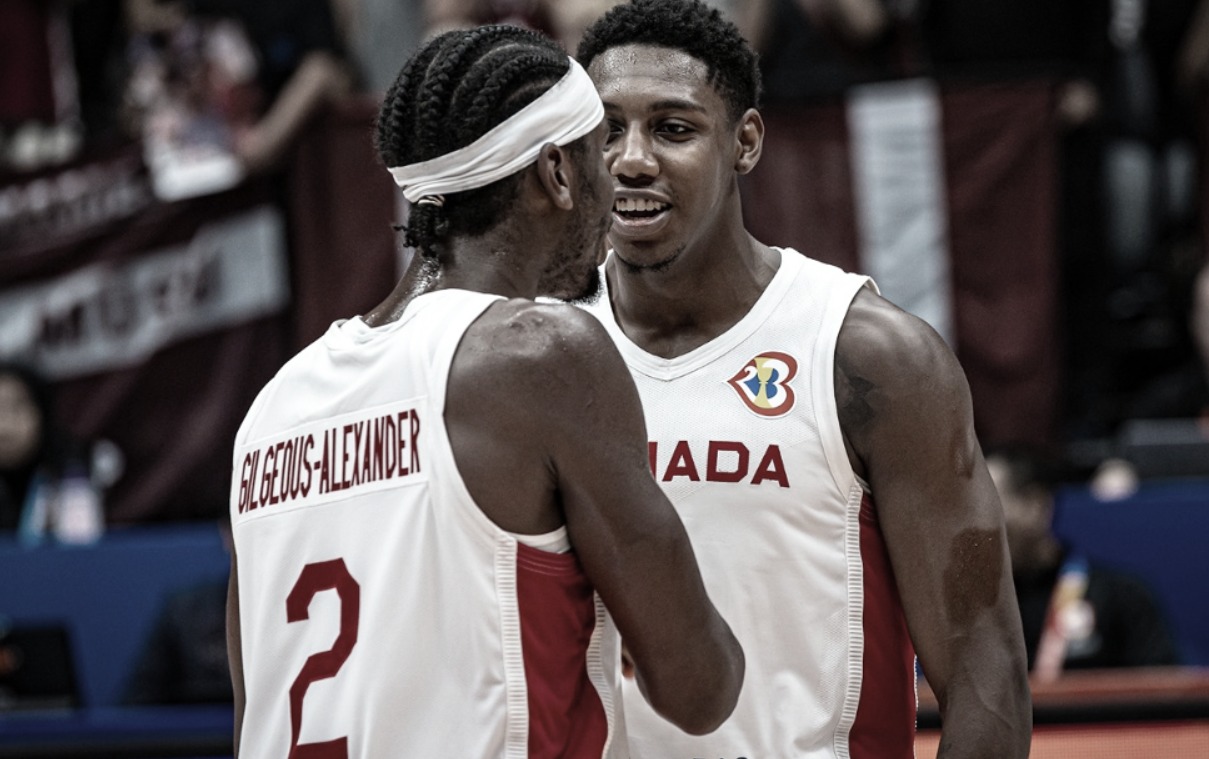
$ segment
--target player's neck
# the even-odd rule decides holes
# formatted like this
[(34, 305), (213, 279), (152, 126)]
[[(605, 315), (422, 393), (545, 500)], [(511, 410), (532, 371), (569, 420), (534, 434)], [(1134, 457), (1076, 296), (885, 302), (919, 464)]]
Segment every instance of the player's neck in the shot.
[(619, 324), (628, 337), (649, 353), (666, 358), (682, 355), (720, 336), (742, 319), (760, 298), (780, 265), (780, 255), (742, 231), (742, 241), (728, 245), (714, 244), (710, 250), (686, 250), (671, 266), (656, 270), (635, 270), (616, 260), (611, 261), (608, 270), (612, 308)]
[(423, 293), (445, 289), (460, 289), (499, 295), (510, 298), (535, 298), (540, 274), (533, 262), (538, 256), (528, 257), (518, 253), (509, 241), (491, 235), (472, 238), (454, 239), (440, 254), (438, 259), (424, 258), (417, 253), (399, 283), (385, 300), (365, 315), (365, 321), (374, 327), (399, 319), (410, 302)]

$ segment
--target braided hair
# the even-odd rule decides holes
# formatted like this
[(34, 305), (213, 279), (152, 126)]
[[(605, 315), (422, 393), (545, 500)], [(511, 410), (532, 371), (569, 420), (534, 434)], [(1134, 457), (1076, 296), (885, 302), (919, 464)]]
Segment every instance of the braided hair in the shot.
[(681, 51), (704, 63), (707, 67), (709, 84), (714, 87), (726, 103), (731, 121), (736, 122), (748, 108), (759, 108), (762, 85), (757, 56), (734, 24), (724, 18), (719, 10), (697, 0), (631, 0), (613, 8), (586, 30), (577, 49), (577, 60), (586, 69), (594, 59), (609, 49), (630, 44), (647, 44)]
[[(508, 25), (493, 25), (448, 32), (431, 40), (407, 63), (387, 92), (377, 119), (375, 141), (380, 158), (389, 168), (425, 161), (466, 146), (538, 98), (567, 72), (571, 64), (559, 44), (537, 33)], [(485, 186), (448, 195), (443, 205), (413, 203), (404, 231), (406, 244), (417, 249), (425, 258), (436, 259), (442, 249), (442, 240), (453, 234), (477, 235), (487, 231), (505, 216), (517, 196), (521, 176), (516, 173)]]

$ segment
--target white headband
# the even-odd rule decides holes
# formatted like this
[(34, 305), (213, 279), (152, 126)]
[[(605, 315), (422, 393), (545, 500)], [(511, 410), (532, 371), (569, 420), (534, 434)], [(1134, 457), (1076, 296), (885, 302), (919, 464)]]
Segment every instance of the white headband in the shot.
[(388, 169), (397, 185), (402, 188), (405, 198), (413, 203), (421, 198), (459, 192), (484, 186), (516, 172), (534, 161), (545, 144), (565, 145), (591, 132), (604, 117), (603, 105), (589, 76), (574, 59), (570, 59), (570, 69), (556, 84), (527, 106), (467, 146), (426, 161)]

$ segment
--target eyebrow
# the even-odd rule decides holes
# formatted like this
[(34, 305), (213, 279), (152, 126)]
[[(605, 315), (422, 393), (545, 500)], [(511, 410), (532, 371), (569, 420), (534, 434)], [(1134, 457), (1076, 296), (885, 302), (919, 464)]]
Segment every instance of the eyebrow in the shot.
[[(657, 101), (651, 103), (647, 110), (653, 112), (679, 110), (686, 110), (705, 114), (708, 113), (708, 109), (701, 105), (692, 101), (681, 99), (670, 98)], [(619, 107), (606, 101), (604, 104), (606, 109), (615, 109)]]

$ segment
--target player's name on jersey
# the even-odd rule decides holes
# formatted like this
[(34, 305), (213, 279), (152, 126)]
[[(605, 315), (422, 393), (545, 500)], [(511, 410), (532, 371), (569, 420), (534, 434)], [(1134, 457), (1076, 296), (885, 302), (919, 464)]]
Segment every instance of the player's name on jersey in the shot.
[(340, 494), (351, 489), (387, 485), (393, 480), (415, 476), (421, 472), (421, 458), (418, 444), (421, 424), (417, 409), (409, 408), (364, 418), (328, 421), (326, 425), (297, 431), (288, 436), (259, 442), (243, 451), (240, 464), (238, 509), (240, 514), (257, 509)]

